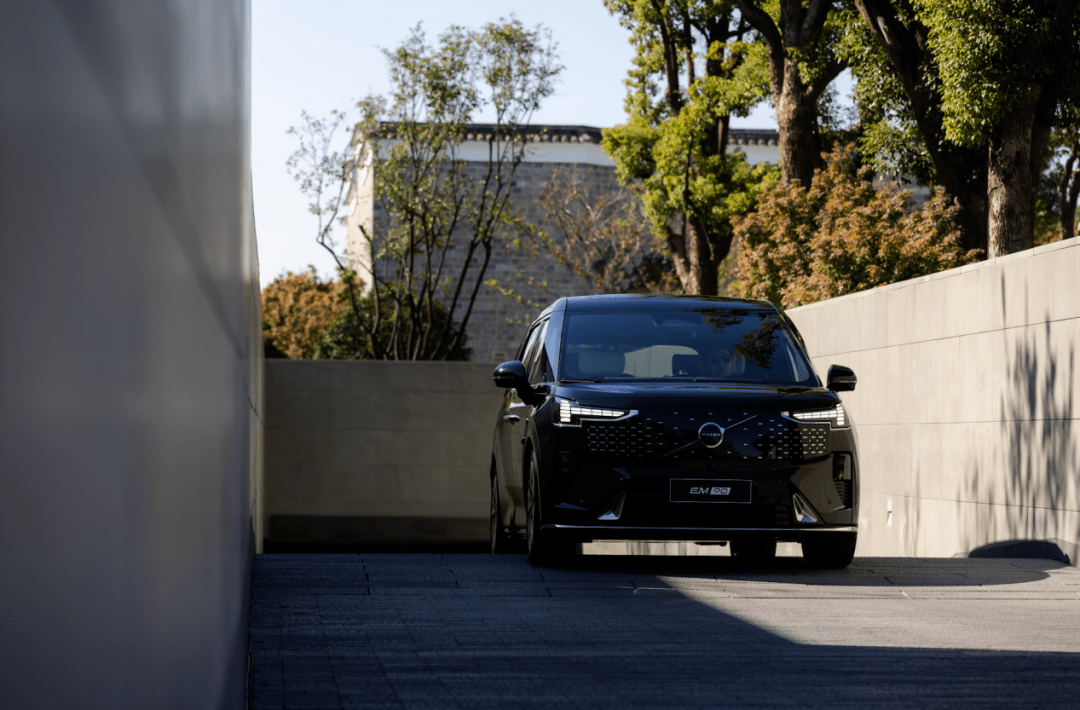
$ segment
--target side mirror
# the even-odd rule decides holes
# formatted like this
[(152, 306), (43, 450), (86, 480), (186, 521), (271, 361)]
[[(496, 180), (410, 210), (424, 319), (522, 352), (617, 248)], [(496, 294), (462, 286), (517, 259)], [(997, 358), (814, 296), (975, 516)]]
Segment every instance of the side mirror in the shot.
[(849, 368), (837, 365), (831, 365), (828, 372), (827, 379), (827, 388), (835, 392), (852, 391), (856, 388), (857, 378), (854, 372)]
[(493, 375), (494, 381), (497, 386), (501, 388), (514, 388), (525, 394), (532, 392), (524, 366), (520, 361), (509, 361), (501, 364), (494, 370)]

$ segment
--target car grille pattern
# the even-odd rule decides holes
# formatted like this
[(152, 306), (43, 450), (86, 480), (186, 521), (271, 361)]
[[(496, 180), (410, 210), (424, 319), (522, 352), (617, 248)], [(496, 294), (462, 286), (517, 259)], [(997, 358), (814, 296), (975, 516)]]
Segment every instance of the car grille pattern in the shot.
[(825, 455), (828, 451), (830, 428), (828, 424), (818, 424), (814, 425), (797, 425), (782, 432), (775, 438), (776, 458), (783, 459), (796, 459), (807, 458)]
[(643, 458), (654, 454), (655, 436), (654, 426), (648, 422), (639, 420), (635, 422), (599, 423), (589, 422), (585, 427), (589, 448), (591, 452), (630, 457)]
[[(830, 425), (826, 423), (804, 424), (795, 422), (775, 414), (738, 413), (718, 416), (707, 412), (648, 417), (641, 415), (632, 419), (618, 422), (582, 421), (590, 452), (637, 459), (668, 455), (676, 459), (714, 458), (797, 460), (822, 456), (829, 453)], [(697, 444), (699, 427), (707, 422), (714, 422), (725, 428), (724, 442), (716, 449), (711, 450)]]

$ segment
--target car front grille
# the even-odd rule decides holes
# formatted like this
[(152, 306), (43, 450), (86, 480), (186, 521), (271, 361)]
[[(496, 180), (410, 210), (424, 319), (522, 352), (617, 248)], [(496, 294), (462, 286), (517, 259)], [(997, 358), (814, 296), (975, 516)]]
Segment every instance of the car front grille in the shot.
[(591, 452), (629, 457), (643, 458), (653, 455), (656, 443), (655, 428), (651, 423), (638, 419), (637, 421), (609, 423), (588, 422), (585, 427), (589, 448)]
[[(632, 459), (643, 459), (669, 456), (678, 459), (722, 458), (727, 459), (763, 459), (793, 461), (823, 456), (829, 453), (830, 427), (828, 423), (803, 424), (774, 414), (739, 413), (719, 416), (708, 413), (685, 413), (647, 416), (642, 414), (628, 420), (613, 422), (583, 420), (582, 425), (590, 452)], [(708, 449), (698, 442), (698, 429), (707, 422), (714, 422), (725, 428), (724, 441), (717, 449)]]

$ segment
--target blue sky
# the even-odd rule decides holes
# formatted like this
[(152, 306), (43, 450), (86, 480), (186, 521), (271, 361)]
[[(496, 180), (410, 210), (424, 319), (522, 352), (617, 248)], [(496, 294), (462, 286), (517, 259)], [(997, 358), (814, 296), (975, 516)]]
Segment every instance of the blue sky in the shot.
[[(322, 275), (332, 274), (332, 261), (314, 241), (316, 224), (296, 183), (285, 172), (285, 161), (297, 145), (286, 129), (299, 123), (301, 109), (320, 116), (335, 108), (347, 109), (368, 92), (388, 92), (386, 65), (379, 47), (392, 48), (421, 20), (431, 40), (452, 23), (475, 27), (513, 14), (529, 27), (541, 23), (551, 29), (565, 67), (558, 89), (536, 116), (535, 123), (610, 126), (625, 121), (623, 81), (633, 56), (627, 33), (605, 9), (601, 0), (550, 0), (544, 3), (507, 1), (464, 4), (418, 0), (359, 1), (341, 0), (252, 0), (252, 171), (261, 278), (263, 286), (285, 270), (298, 271), (313, 263)], [(748, 118), (735, 121), (736, 126), (761, 128), (776, 127), (772, 109), (764, 104)]]

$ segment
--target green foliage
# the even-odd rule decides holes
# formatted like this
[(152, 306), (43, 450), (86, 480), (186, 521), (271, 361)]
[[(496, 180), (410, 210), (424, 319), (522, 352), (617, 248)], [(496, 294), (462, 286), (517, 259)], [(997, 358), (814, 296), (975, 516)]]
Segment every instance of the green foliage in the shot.
[(959, 233), (954, 223), (955, 208), (947, 206), (941, 193), (924, 206), (913, 209), (910, 193), (888, 184), (877, 187), (871, 183), (869, 167), (855, 168), (854, 147), (840, 147), (826, 158), (826, 167), (816, 172), (809, 190), (796, 183), (784, 181), (763, 191), (758, 211), (736, 221), (736, 232), (740, 239), (739, 270), (736, 292), (745, 297), (764, 298), (787, 308), (953, 268), (978, 259), (978, 251), (962, 252)]
[(930, 42), (938, 61), (946, 137), (960, 144), (983, 145), (990, 131), (1031, 100), (1034, 92), (1053, 91), (1062, 105), (1076, 105), (1080, 96), (1080, 4), (1074, 0), (913, 0), (921, 21), (929, 28)]
[[(358, 299), (356, 309), (348, 308), (339, 309), (336, 319), (325, 329), (317, 348), (314, 357), (322, 359), (346, 359), (357, 360), (372, 359), (380, 344), (391, 343), (396, 339), (395, 328), (421, 331), (427, 329), (429, 324), (423, 321), (429, 317), (427, 311), (403, 312), (401, 319), (377, 318), (379, 303), (392, 302), (392, 295), (384, 287), (379, 299), (372, 292)], [(467, 346), (467, 335), (463, 335), (451, 349), (429, 339), (425, 344), (425, 348), (418, 351), (412, 359), (419, 360), (469, 360), (472, 351)], [(431, 330), (437, 330), (454, 327), (454, 321), (447, 317), (447, 309), (436, 300), (431, 313)], [(413, 317), (419, 318), (421, 322), (412, 323)]]
[[(862, 18), (854, 11), (841, 14), (842, 30), (838, 35), (837, 53), (848, 65), (855, 80), (854, 93), (861, 133), (858, 139), (861, 159), (875, 171), (925, 185), (938, 183), (935, 170), (903, 85), (880, 44)], [(901, 22), (909, 25), (914, 18), (902, 12), (903, 4), (899, 2)]]
[[(628, 123), (604, 131), (603, 148), (614, 158), (619, 181), (640, 191), (645, 212), (657, 233), (663, 236), (685, 291), (715, 292), (717, 267), (729, 250), (731, 235), (730, 217), (752, 210), (761, 185), (775, 179), (777, 171), (766, 164), (750, 167), (741, 153), (726, 153), (727, 126), (731, 115), (744, 115), (768, 94), (768, 65), (763, 45), (750, 41), (751, 29), (733, 15), (733, 1), (673, 0), (664, 3), (647, 0), (605, 0), (609, 10), (631, 32), (636, 55), (626, 82)], [(695, 268), (710, 272), (702, 279), (695, 277)]]

